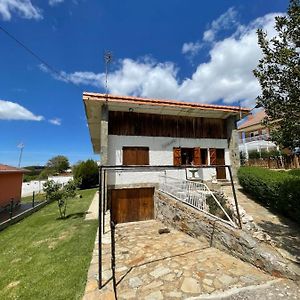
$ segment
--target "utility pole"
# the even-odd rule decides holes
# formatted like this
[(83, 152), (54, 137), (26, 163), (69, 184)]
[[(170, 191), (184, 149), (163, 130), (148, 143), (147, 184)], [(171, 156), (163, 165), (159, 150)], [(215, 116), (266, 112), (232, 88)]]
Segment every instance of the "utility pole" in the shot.
[(22, 142), (16, 147), (20, 149), (20, 153), (19, 158), (18, 166), (20, 169), (21, 163), (21, 162), (23, 150), (25, 146)]

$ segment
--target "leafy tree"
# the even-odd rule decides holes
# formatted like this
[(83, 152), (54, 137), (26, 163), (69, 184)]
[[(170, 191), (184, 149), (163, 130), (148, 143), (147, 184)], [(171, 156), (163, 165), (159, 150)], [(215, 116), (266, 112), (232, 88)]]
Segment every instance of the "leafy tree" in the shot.
[(97, 163), (93, 160), (90, 159), (86, 161), (82, 161), (76, 164), (73, 168), (73, 175), (75, 181), (76, 179), (79, 183), (78, 186), (82, 189), (90, 188), (95, 186), (97, 185), (99, 180), (98, 169)]
[(254, 72), (254, 74), (259, 81), (262, 89), (262, 94), (257, 97), (257, 103), (264, 107), (268, 117), (265, 121), (266, 125), (270, 127), (272, 139), (280, 145), (292, 149), (300, 145), (300, 103), (299, 105), (300, 94), (300, 4), (299, 0), (290, 0), (290, 4), (286, 15), (276, 17), (276, 21), (275, 28), (278, 35), (268, 40), (267, 33), (260, 29), (257, 31), (258, 37), (258, 42), (263, 52), (263, 56)]
[(67, 157), (62, 155), (58, 155), (48, 160), (47, 164), (47, 168), (53, 170), (54, 172), (61, 173), (66, 170), (70, 167), (69, 161)]
[(74, 198), (76, 195), (76, 183), (72, 180), (67, 183), (62, 187), (61, 184), (56, 183), (52, 180), (48, 181), (44, 184), (44, 190), (46, 194), (48, 201), (57, 201), (57, 203), (61, 219), (65, 219), (66, 215), (68, 201), (70, 198)]
[(52, 169), (45, 168), (39, 175), (38, 178), (39, 180), (48, 179), (48, 177), (55, 174), (55, 171)]

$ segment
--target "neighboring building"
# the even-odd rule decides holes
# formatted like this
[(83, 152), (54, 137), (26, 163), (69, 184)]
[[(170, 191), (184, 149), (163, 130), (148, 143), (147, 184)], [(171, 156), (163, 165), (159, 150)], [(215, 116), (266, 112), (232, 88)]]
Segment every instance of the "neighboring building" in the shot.
[(255, 151), (259, 152), (262, 150), (269, 151), (277, 148), (276, 144), (270, 140), (270, 134), (269, 130), (263, 123), (263, 121), (266, 116), (265, 110), (260, 110), (256, 114), (252, 115), (252, 114), (248, 116), (246, 121), (239, 126), (238, 127), (240, 141), (239, 144), (239, 149), (246, 154), (247, 159), (248, 157), (248, 152)]
[(21, 192), (22, 188), (23, 174), (29, 171), (22, 169), (13, 167), (1, 164), (0, 165), (0, 211), (4, 209), (9, 205), (10, 205), (11, 200), (13, 199), (15, 205), (19, 203), (21, 199)]

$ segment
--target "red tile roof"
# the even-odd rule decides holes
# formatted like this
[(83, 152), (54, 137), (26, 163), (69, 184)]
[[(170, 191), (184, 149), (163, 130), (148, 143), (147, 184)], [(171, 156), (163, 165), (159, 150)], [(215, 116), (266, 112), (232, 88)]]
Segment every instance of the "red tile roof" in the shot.
[(238, 129), (241, 129), (246, 128), (253, 125), (260, 124), (267, 115), (266, 114), (264, 110), (262, 110), (253, 115), (249, 116), (247, 121), (246, 121), (241, 125), (240, 125)]
[(23, 173), (28, 172), (28, 170), (14, 167), (2, 164), (0, 164), (0, 173)]
[(191, 108), (207, 110), (207, 109), (212, 110), (239, 112), (247, 113), (251, 110), (247, 108), (243, 108), (236, 106), (217, 105), (209, 104), (204, 104), (189, 102), (184, 102), (175, 100), (171, 100), (155, 99), (138, 97), (128, 96), (115, 96), (117, 95), (94, 93), (84, 92), (83, 95), (85, 97), (100, 98), (96, 100), (105, 101), (107, 98), (109, 102), (121, 102), (126, 103), (151, 105), (160, 106), (175, 106), (185, 108)]

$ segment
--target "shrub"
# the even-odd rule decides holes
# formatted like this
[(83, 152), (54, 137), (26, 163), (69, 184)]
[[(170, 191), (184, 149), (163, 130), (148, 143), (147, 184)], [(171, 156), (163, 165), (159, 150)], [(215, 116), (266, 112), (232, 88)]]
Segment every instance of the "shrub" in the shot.
[(260, 155), (258, 151), (249, 151), (248, 154), (249, 159), (259, 159), (260, 157)]
[(293, 176), (297, 176), (300, 177), (300, 169), (295, 169), (288, 171), (288, 175), (289, 174)]
[(246, 153), (242, 151), (240, 151), (240, 163), (243, 167), (246, 163), (247, 157), (246, 158)]
[(273, 209), (283, 214), (300, 223), (300, 177), (291, 175), (287, 172), (279, 172), (257, 167), (241, 167), (238, 172), (238, 178), (241, 185), (244, 189), (247, 192), (264, 205)]
[[(223, 211), (212, 196), (210, 195), (206, 198), (206, 202), (209, 208), (209, 213), (225, 220), (228, 220), (226, 216)], [(232, 212), (228, 206), (227, 205), (226, 198), (221, 194), (217, 192), (214, 192), (214, 195), (217, 199), (223, 208), (230, 217), (232, 217)]]
[(74, 181), (75, 179), (78, 183), (78, 187), (82, 189), (85, 189), (94, 187), (98, 184), (99, 180), (98, 168), (97, 164), (94, 160), (88, 159), (90, 160), (80, 162), (76, 165), (73, 168), (73, 173)]
[(46, 194), (46, 197), (48, 201), (57, 201), (57, 203), (60, 215), (60, 218), (63, 219), (66, 217), (66, 214), (68, 199), (73, 198), (76, 196), (76, 183), (72, 180), (67, 183), (62, 187), (61, 184), (56, 183), (52, 180), (50, 180), (45, 183), (44, 184), (44, 190)]

